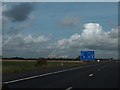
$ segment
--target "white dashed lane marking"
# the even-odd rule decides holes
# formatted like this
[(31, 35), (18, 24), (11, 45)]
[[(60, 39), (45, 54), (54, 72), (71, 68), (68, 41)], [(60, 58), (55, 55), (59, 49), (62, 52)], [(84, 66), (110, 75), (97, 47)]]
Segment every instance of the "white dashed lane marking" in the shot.
[(89, 77), (93, 76), (93, 73), (89, 75)]
[(71, 90), (73, 88), (71, 87), (66, 88), (68, 89), (64, 89), (67, 90)]

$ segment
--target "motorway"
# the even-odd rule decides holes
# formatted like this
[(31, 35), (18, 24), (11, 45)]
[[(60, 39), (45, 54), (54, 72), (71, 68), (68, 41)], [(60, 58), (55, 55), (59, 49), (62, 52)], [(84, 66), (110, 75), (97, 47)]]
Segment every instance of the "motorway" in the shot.
[(119, 88), (119, 68), (120, 62), (108, 62), (106, 63), (99, 63), (91, 65), (78, 66), (76, 67), (67, 68), (55, 71), (46, 72), (31, 76), (21, 78), (13, 80), (3, 80), (3, 84), (7, 84), (9, 87), (10, 88), (63, 88), (65, 90), (70, 90), (76, 88)]

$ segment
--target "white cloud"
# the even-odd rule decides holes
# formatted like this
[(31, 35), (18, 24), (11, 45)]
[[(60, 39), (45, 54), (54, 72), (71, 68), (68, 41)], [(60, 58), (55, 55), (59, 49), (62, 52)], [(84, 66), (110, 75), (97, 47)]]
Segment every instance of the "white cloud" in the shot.
[(21, 44), (26, 45), (31, 44), (35, 44), (40, 43), (38, 44), (44, 43), (48, 41), (49, 41), (49, 37), (45, 37), (44, 35), (37, 36), (27, 35), (27, 36), (20, 34), (18, 34), (14, 36), (3, 36), (3, 45), (7, 45), (9, 48), (9, 45), (16, 45), (17, 48), (17, 45), (23, 45)]
[(48, 41), (49, 39), (50, 38), (46, 37), (43, 35), (36, 37), (31, 36), (33, 35), (29, 35), (26, 37), (24, 37), (23, 41), (24, 39), (25, 43), (43, 43)]
[(64, 49), (68, 47), (66, 46), (70, 44), (69, 43), (68, 39), (61, 39), (63, 40), (59, 40), (58, 43), (59, 47), (62, 49)]
[[(30, 35), (16, 34), (18, 35), (12, 36), (6, 36), (4, 35), (2, 40), (3, 40), (2, 44), (3, 43), (2, 49), (3, 53), (2, 51), (3, 56), (7, 56), (10, 57), (14, 56), (29, 57), (41, 57), (39, 56), (43, 57), (46, 56), (49, 52), (49, 50), (46, 50), (46, 46), (48, 42), (50, 39), (50, 37), (47, 37), (43, 35), (36, 36)], [(38, 51), (40, 52), (37, 52)]]
[(112, 38), (118, 38), (118, 28), (114, 28), (116, 29), (112, 29), (112, 30), (108, 32), (108, 35)]
[(117, 50), (118, 48), (118, 38), (117, 33), (118, 29), (116, 28), (117, 29), (113, 29), (110, 31), (106, 32), (103, 30), (101, 25), (97, 23), (88, 23), (84, 25), (84, 29), (82, 33), (80, 34), (77, 33), (72, 35), (70, 38), (66, 39), (59, 40), (57, 43), (57, 47), (61, 49), (75, 49), (73, 50), (77, 49), (75, 50), (80, 49), (85, 49), (100, 50)]

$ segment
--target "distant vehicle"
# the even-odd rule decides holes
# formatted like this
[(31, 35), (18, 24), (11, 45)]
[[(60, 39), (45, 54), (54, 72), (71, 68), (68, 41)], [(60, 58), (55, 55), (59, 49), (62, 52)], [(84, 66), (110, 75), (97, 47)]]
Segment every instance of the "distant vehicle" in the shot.
[(100, 60), (97, 60), (97, 62), (100, 62)]

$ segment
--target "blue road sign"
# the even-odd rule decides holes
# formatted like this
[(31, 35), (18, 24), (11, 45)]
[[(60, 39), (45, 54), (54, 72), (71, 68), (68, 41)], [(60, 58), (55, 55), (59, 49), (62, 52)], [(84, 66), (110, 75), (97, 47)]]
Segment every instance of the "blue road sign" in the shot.
[(81, 51), (81, 60), (84, 61), (91, 61), (95, 60), (94, 55), (94, 51)]

